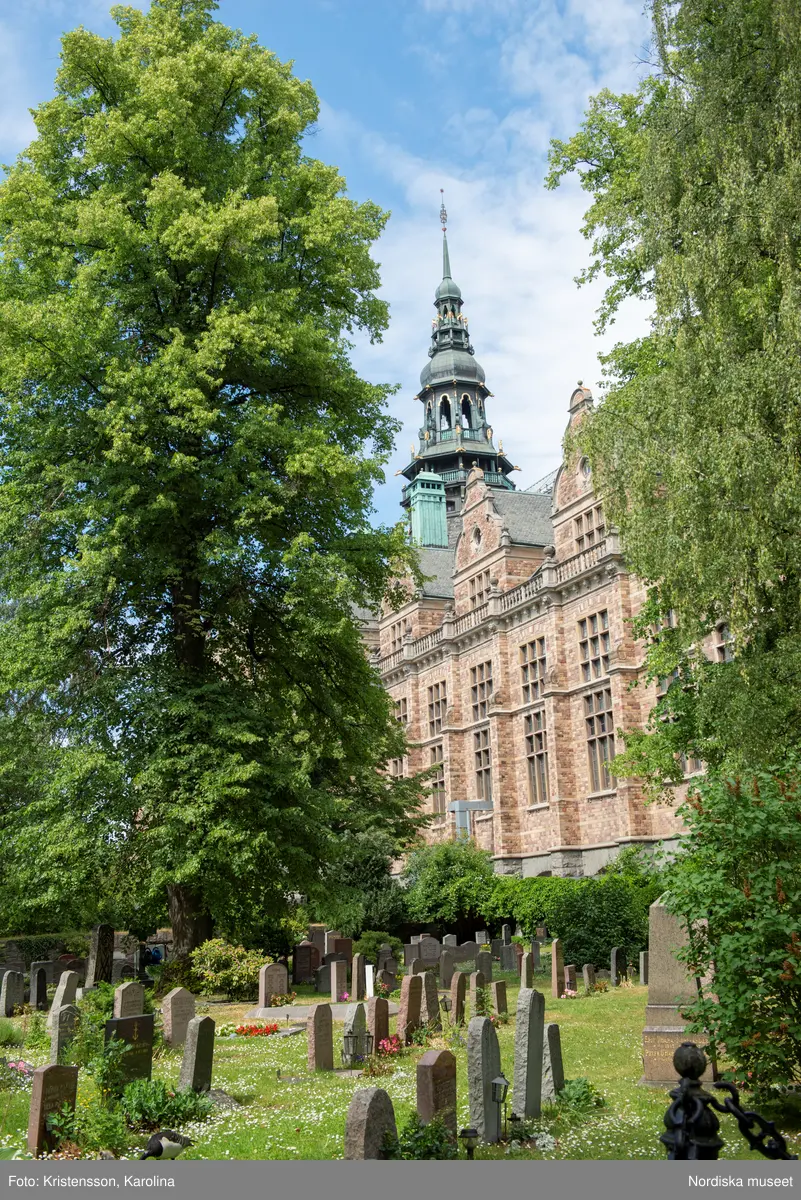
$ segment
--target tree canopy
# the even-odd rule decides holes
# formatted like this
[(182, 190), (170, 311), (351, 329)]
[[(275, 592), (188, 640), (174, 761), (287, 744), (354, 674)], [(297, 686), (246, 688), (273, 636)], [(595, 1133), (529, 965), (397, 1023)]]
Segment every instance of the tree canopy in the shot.
[[(801, 526), (801, 253), (801, 6), (797, 0), (653, 0), (653, 70), (635, 93), (617, 96), (605, 91), (594, 98), (577, 135), (552, 145), (550, 187), (575, 170), (591, 198), (584, 231), (593, 242), (593, 259), (583, 279), (605, 272), (610, 281), (598, 322), (610, 324), (626, 298), (644, 298), (653, 306), (651, 332), (635, 342), (617, 345), (606, 361), (607, 385), (603, 402), (578, 429), (577, 443), (589, 457), (610, 518), (620, 528), (629, 565), (654, 588), (638, 629), (643, 634), (674, 612), (678, 628), (653, 641), (649, 654), (651, 675), (678, 674), (646, 737), (631, 734), (621, 767), (655, 782), (677, 775), (676, 752), (698, 756), (712, 768), (779, 761), (801, 738), (801, 566), (798, 531)], [(704, 635), (722, 621), (728, 626), (733, 662), (708, 663), (699, 649)]]
[(169, 911), (180, 949), (187, 949), (217, 923), (238, 938), (256, 915), (280, 914), (293, 894), (319, 891), (348, 838), (379, 825), (399, 847), (413, 833), (419, 792), (413, 781), (389, 781), (377, 768), (403, 751), (403, 733), (363, 649), (352, 609), (377, 604), (408, 555), (401, 530), (371, 528), (371, 497), (397, 428), (385, 411), (389, 388), (361, 380), (349, 362), (349, 334), (358, 329), (379, 340), (388, 318), (370, 248), (387, 218), (374, 204), (350, 200), (338, 170), (304, 155), (300, 141), (319, 113), (315, 91), (255, 40), (214, 21), (212, 0), (153, 0), (148, 12), (115, 7), (119, 36), (104, 39), (80, 27), (64, 37), (54, 97), (34, 112), (37, 135), (0, 185), (0, 820), (3, 924), (21, 930), (102, 917), (148, 926)]

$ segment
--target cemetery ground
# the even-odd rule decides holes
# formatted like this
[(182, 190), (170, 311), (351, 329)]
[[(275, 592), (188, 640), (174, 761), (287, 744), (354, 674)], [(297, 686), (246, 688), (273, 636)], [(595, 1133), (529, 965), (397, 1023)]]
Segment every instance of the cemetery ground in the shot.
[[(195, 1143), (181, 1156), (185, 1159), (342, 1159), (345, 1116), (353, 1092), (374, 1085), (385, 1089), (392, 1099), (399, 1129), (415, 1109), (416, 1063), (426, 1047), (414, 1045), (388, 1064), (392, 1072), (372, 1077), (308, 1071), (306, 1030), (294, 1036), (215, 1038), (213, 1085), (237, 1102), (237, 1107), (217, 1107), (206, 1121), (181, 1128)], [(527, 1129), (551, 1135), (536, 1150), (530, 1141), (477, 1146), (477, 1159), (662, 1159), (665, 1152), (658, 1139), (669, 1098), (663, 1090), (639, 1086), (646, 987), (624, 986), (591, 996), (551, 1000), (549, 975), (537, 974), (533, 985), (546, 996), (545, 1020), (560, 1024), (566, 1080), (586, 1078), (603, 1098), (602, 1106), (544, 1105), (542, 1118)], [(0, 1092), (0, 1145), (24, 1151), (30, 1092)], [(458, 1104), (457, 1129), (470, 1125), (467, 1088), (466, 1025), (455, 1039), (446, 1023), (442, 1035), (431, 1036), (427, 1048), (450, 1049), (457, 1058)], [(513, 1073), (514, 1027), (518, 982), (512, 974), (496, 971), (494, 976), (507, 981), (509, 1020), (498, 1027), (503, 1073), (511, 1080)], [(254, 1005), (200, 1001), (197, 1012), (211, 1015), (218, 1024), (241, 1021)], [(153, 1076), (176, 1088), (182, 1050), (160, 1049), (153, 1061)], [(746, 1148), (732, 1121), (725, 1119), (721, 1130), (726, 1142), (720, 1158), (760, 1158)], [(784, 1110), (778, 1119), (792, 1153), (801, 1153), (801, 1123)], [(19, 1048), (19, 1055), (37, 1066), (47, 1061), (47, 1052)], [(149, 1135), (132, 1135), (129, 1157), (137, 1157)], [(309, 988), (299, 986), (296, 1004), (321, 999)], [(78, 1102), (87, 1097), (94, 1084), (81, 1072)], [(334, 1024), (335, 1053), (338, 1060), (342, 1023)], [(20, 1031), (30, 1016), (11, 1020)]]

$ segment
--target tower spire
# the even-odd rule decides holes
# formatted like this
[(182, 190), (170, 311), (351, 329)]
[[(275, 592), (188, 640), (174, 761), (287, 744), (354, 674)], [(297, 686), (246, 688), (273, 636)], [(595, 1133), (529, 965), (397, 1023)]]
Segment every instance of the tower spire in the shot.
[(440, 189), (442, 199), (439, 216), (443, 233), (443, 279), (451, 279), (451, 272), (447, 239), (447, 212), (444, 202), (444, 190)]

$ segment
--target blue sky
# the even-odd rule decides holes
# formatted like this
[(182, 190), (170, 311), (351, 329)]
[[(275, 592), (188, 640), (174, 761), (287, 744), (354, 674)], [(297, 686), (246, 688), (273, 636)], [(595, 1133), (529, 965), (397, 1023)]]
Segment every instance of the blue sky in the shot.
[[(543, 187), (549, 140), (576, 131), (589, 96), (604, 86), (620, 91), (634, 88), (647, 67), (649, 26), (640, 0), (323, 0), (221, 0), (217, 18), (253, 34), (314, 84), (321, 101), (321, 116), (307, 151), (340, 168), (355, 199), (372, 199), (393, 213), (374, 254), (382, 266), (383, 295), (391, 305), (391, 328), (380, 345), (356, 344), (353, 361), (365, 377), (402, 385), (391, 406), (405, 424), (375, 503), (380, 520), (395, 521), (400, 491), (394, 472), (407, 461), (420, 424), (419, 403), (413, 400), (427, 352), (433, 293), (440, 276), (439, 188), (445, 188), (453, 275), (462, 288), (473, 343), (493, 394), (491, 421), (507, 453), (522, 470), (512, 478), (526, 488), (558, 464), (569, 396), (578, 379), (599, 391), (598, 351), (642, 331), (646, 314), (632, 305), (603, 340), (595, 336), (592, 322), (601, 287), (577, 289), (573, 279), (587, 261), (588, 246), (579, 232), (587, 199), (573, 182), (550, 194)], [(51, 96), (62, 31), (80, 24), (106, 35), (115, 31), (105, 0), (0, 0), (0, 161), (9, 163), (34, 134), (28, 109)]]

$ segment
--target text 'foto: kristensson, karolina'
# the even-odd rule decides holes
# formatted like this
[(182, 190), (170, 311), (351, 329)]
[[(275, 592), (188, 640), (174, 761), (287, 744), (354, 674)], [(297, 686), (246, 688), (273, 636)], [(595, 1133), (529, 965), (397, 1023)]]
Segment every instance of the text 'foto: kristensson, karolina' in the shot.
[(176, 1186), (175, 1179), (171, 1177), (152, 1175), (125, 1175), (120, 1178), (112, 1176), (80, 1176), (44, 1175), (39, 1178), (9, 1175), (8, 1179), (9, 1187), (107, 1188), (131, 1187), (138, 1188), (156, 1188), (161, 1187), (172, 1188)]
[(793, 1177), (744, 1177), (718, 1174), (707, 1176), (688, 1176), (688, 1187), (694, 1187), (711, 1188), (728, 1187), (770, 1188), (779, 1187), (791, 1188), (795, 1185)]

